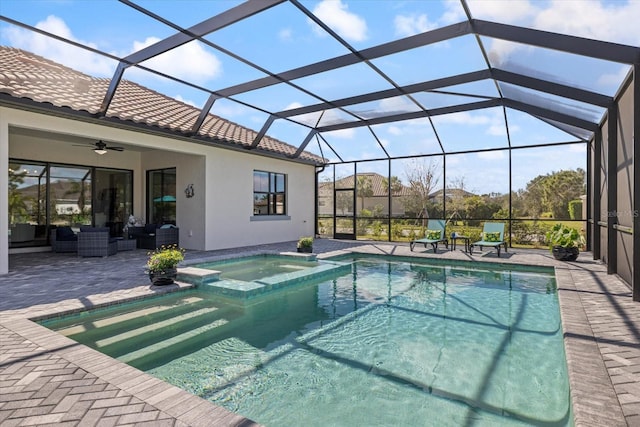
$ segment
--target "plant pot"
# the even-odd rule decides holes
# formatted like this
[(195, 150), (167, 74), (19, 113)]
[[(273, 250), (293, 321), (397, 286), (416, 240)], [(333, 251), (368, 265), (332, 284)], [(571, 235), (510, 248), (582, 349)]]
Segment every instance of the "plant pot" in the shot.
[(298, 253), (312, 253), (312, 247), (298, 247), (297, 250)]
[(554, 246), (552, 249), (552, 254), (556, 260), (565, 261), (575, 261), (579, 254), (579, 249), (576, 247), (570, 247)]
[(152, 284), (158, 286), (169, 285), (173, 283), (177, 276), (177, 268), (169, 269), (162, 272), (149, 272), (149, 277)]

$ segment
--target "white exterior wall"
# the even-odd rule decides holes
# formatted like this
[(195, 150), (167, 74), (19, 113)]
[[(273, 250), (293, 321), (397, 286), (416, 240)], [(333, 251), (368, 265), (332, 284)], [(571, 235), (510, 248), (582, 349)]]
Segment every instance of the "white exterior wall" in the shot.
[[(241, 153), (231, 152), (222, 156), (207, 156), (207, 180), (210, 190), (208, 194), (206, 211), (211, 213), (206, 223), (212, 232), (207, 233), (206, 248), (213, 249), (247, 246), (272, 242), (282, 242), (296, 240), (302, 236), (311, 236), (314, 232), (314, 199), (315, 169), (311, 166), (275, 159), (253, 156), (246, 156)], [(253, 170), (283, 173), (287, 175), (286, 217), (253, 217)]]
[[(180, 245), (187, 249), (209, 250), (297, 240), (301, 236), (314, 234), (314, 184), (315, 170), (313, 166), (231, 150), (216, 148), (177, 139), (15, 109), (0, 107), (0, 175), (5, 183), (8, 175), (8, 158), (14, 158), (133, 170), (134, 182), (134, 214), (139, 217), (145, 216), (146, 170), (176, 167), (177, 177), (177, 224), (180, 229)], [(255, 169), (287, 174), (287, 218), (252, 218), (253, 206), (253, 173)], [(110, 151), (102, 156), (97, 155), (88, 147), (77, 147), (51, 139), (10, 134), (12, 126), (65, 135), (72, 135), (88, 139), (89, 143), (102, 139), (116, 145), (121, 144), (135, 146), (122, 152)], [(8, 186), (4, 185), (0, 187), (0, 229), (8, 230)], [(0, 274), (8, 273), (8, 233), (4, 232), (0, 234)], [(184, 189), (192, 183), (196, 194), (191, 198), (185, 198)]]

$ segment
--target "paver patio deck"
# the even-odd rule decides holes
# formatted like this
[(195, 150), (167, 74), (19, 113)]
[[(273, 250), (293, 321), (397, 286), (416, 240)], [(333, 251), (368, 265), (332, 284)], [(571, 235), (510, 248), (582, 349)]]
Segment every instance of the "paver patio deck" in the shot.
[[(29, 320), (52, 315), (180, 289), (184, 284), (158, 288), (150, 286), (143, 269), (147, 254), (143, 249), (116, 254), (107, 258), (78, 258), (72, 254), (39, 253), (10, 255), (10, 274), (0, 277), (0, 426), (53, 425), (92, 425), (107, 426), (140, 425), (166, 426), (256, 425), (252, 421), (221, 408), (49, 330)], [(314, 250), (322, 258), (346, 251), (445, 259), (555, 266), (570, 380), (575, 424), (579, 426), (640, 426), (640, 303), (632, 302), (630, 289), (616, 276), (606, 275), (606, 266), (591, 260), (591, 253), (583, 253), (576, 263), (561, 263), (554, 260), (547, 251), (514, 249), (497, 259), (494, 251), (476, 252), (472, 257), (461, 251), (439, 251), (438, 255), (421, 249), (411, 252), (408, 245), (370, 242), (348, 242), (320, 238), (314, 244)], [(211, 252), (188, 251), (187, 260), (222, 258), (243, 254), (292, 251), (296, 242), (278, 244)]]

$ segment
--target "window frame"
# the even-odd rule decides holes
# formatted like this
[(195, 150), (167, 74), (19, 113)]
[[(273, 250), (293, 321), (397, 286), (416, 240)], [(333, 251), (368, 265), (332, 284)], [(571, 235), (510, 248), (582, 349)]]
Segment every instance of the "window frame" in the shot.
[[(266, 218), (266, 217), (287, 218), (287, 198), (288, 178), (287, 174), (279, 172), (273, 172), (255, 169), (253, 171), (253, 217)], [(259, 207), (256, 208), (257, 195), (260, 195), (262, 201), (266, 195), (266, 213), (262, 213)], [(258, 187), (256, 177), (259, 174), (266, 174), (267, 179), (266, 188)], [(279, 177), (282, 181), (282, 190), (279, 191)], [(279, 203), (282, 208), (280, 213), (278, 211)]]

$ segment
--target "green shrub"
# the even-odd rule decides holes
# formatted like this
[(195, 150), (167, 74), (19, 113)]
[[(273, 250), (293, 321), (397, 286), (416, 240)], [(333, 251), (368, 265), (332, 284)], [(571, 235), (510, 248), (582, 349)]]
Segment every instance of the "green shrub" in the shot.
[(582, 207), (583, 205), (582, 200), (578, 199), (577, 200), (573, 200), (568, 203), (568, 207), (570, 219), (573, 220), (582, 220)]

